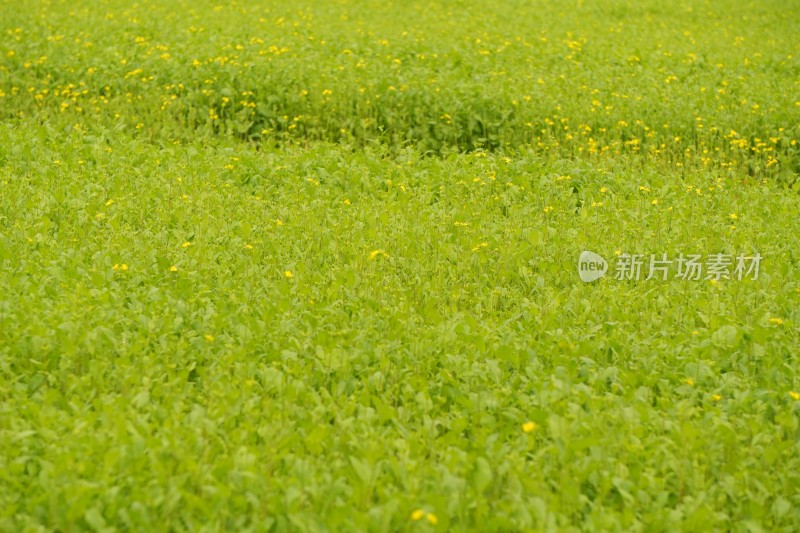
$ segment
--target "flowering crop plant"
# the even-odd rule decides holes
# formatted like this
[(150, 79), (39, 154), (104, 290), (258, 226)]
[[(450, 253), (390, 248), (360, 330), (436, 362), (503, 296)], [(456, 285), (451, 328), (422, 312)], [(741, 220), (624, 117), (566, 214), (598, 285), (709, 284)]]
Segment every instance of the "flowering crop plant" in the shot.
[(800, 531), (800, 144), (800, 4), (786, 0), (576, 1), (176, 0), (7, 0), (0, 3), (0, 532), (652, 531)]

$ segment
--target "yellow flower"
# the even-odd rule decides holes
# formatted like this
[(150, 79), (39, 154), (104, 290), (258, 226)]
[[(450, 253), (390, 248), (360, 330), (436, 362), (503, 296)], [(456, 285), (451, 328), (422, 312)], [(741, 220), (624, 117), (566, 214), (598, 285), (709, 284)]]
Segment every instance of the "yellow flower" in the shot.
[(127, 271), (128, 269), (128, 265), (124, 263), (120, 265), (119, 266), (119, 270), (123, 271)]
[(288, 279), (289, 279), (293, 278), (293, 274), (290, 270), (286, 270), (284, 273), (284, 276)]
[(378, 256), (382, 256), (388, 258), (389, 256), (385, 251), (380, 249), (375, 249), (377, 250), (374, 250), (370, 253), (369, 258), (371, 260), (375, 260)]
[(209, 334), (205, 334), (204, 337), (207, 342), (213, 342), (215, 339), (213, 335)]
[(244, 247), (249, 250), (253, 249), (253, 246), (250, 244), (245, 244)]
[(784, 323), (783, 319), (777, 317), (773, 317), (769, 319), (769, 322), (776, 325), (781, 325)]
[(349, 199), (346, 199), (342, 202), (346, 205), (351, 205), (351, 203)]
[(738, 218), (738, 215), (735, 213), (731, 213), (730, 215), (729, 213), (729, 218), (734, 220)]
[(798, 401), (800, 401), (800, 393), (799, 393), (795, 391), (790, 391), (789, 394), (792, 399)]
[(532, 421), (528, 421), (522, 424), (522, 428), (523, 432), (527, 433), (531, 433), (532, 432), (537, 428), (537, 424)]
[(177, 272), (178, 270), (177, 266), (175, 265), (174, 265), (169, 268), (170, 273), (171, 272)]
[(686, 378), (688, 379), (685, 379), (684, 383), (690, 386), (694, 385), (695, 381), (691, 378)]
[(276, 219), (275, 221), (276, 225), (280, 226), (284, 225), (284, 222), (280, 219)]
[(722, 398), (722, 396), (718, 394), (713, 394), (711, 398), (715, 401), (720, 401)]
[(434, 514), (430, 513), (429, 512), (426, 516), (426, 518), (432, 525), (436, 525), (438, 523), (438, 519), (437, 518)]
[(416, 509), (418, 510), (413, 511), (411, 515), (411, 519), (415, 521), (417, 521), (421, 519), (426, 515), (425, 511), (421, 509)]
[(187, 248), (193, 245), (192, 244), (192, 243), (188, 241), (187, 241), (180, 245), (184, 248)]

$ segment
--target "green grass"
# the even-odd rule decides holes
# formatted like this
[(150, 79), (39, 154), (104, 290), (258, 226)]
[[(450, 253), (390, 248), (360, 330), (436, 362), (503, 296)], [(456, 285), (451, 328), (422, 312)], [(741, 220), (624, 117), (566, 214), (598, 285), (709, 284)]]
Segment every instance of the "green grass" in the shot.
[[(800, 131), (798, 7), (784, 2), (683, 2), (665, 10), (659, 3), (385, 2), (220, 3), (4, 3), (0, 9), (0, 531), (619, 531), (797, 530), (800, 526), (800, 287), (799, 148)], [(762, 254), (760, 277), (738, 281), (618, 281), (613, 274), (587, 285), (578, 279), (577, 258), (590, 249), (612, 261), (617, 254)]]

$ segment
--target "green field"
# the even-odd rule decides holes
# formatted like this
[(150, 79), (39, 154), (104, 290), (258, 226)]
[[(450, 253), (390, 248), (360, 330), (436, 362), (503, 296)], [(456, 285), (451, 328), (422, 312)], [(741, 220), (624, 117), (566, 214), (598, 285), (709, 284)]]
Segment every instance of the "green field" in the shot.
[[(787, 0), (656, 1), (237, 1), (7, 0), (0, 2), (0, 532), (154, 531), (800, 531), (800, 18), (800, 4)], [(699, 279), (685, 279), (676, 260), (665, 274), (646, 279), (652, 257), (697, 255), (706, 261)], [(609, 272), (594, 282), (580, 281), (578, 257), (585, 250), (605, 257)], [(616, 270), (630, 253), (644, 261), (639, 280)], [(713, 276), (708, 260), (718, 254), (731, 258), (725, 275)], [(738, 260), (759, 258), (759, 272), (737, 272)]]

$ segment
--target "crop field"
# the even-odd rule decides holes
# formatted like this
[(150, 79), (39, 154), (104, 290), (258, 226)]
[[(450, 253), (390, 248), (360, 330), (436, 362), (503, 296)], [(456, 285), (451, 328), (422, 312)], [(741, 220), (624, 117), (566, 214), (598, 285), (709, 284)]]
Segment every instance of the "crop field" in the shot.
[(404, 1), (0, 0), (0, 532), (609, 531), (799, 531), (800, 511), (800, 4), (792, 0)]

